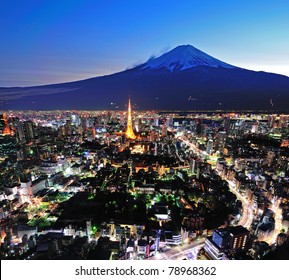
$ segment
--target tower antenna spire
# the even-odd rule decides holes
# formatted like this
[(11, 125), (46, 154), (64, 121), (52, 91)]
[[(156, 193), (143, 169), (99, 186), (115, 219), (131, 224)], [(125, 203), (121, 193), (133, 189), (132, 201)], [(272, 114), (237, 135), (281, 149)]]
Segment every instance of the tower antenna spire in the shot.
[(127, 124), (127, 129), (125, 134), (128, 139), (136, 139), (136, 137), (133, 131), (132, 119), (131, 112), (131, 107), (130, 94), (129, 97), (128, 107)]

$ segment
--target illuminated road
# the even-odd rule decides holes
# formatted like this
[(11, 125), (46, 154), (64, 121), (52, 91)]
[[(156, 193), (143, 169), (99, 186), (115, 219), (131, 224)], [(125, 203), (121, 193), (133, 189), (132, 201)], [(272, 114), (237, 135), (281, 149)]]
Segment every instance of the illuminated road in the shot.
[[(190, 244), (186, 244), (181, 247), (179, 246), (172, 248), (165, 252), (158, 252), (156, 256), (148, 258), (150, 260), (171, 260), (188, 259), (193, 260), (197, 259), (197, 255), (199, 250), (204, 246), (205, 238), (200, 238), (199, 240), (195, 240)], [(250, 228), (254, 216), (253, 213), (253, 208), (250, 204), (248, 200), (241, 195), (237, 190), (235, 190), (232, 181), (227, 180), (231, 192), (233, 192), (236, 196), (242, 203), (243, 208), (242, 212), (242, 218), (239, 222), (239, 224), (247, 228)], [(186, 140), (183, 140), (198, 156), (202, 156), (202, 151), (193, 145), (193, 144)]]
[(185, 250), (184, 250), (181, 252), (173, 255), (168, 259), (175, 260), (181, 260), (185, 259), (192, 260), (197, 260), (198, 253), (200, 249), (204, 246), (204, 242), (203, 240), (202, 244), (194, 246), (195, 247)]
[(68, 187), (77, 179), (74, 178), (70, 180), (63, 186), (63, 188), (59, 191), (63, 192), (66, 192)]
[[(222, 177), (222, 179), (227, 181), (229, 186), (230, 191), (236, 195), (237, 199), (241, 201), (242, 203), (242, 217), (238, 224), (243, 226), (247, 228), (248, 229), (250, 229), (254, 216), (254, 209), (253, 207), (247, 199), (243, 196), (234, 188), (234, 184), (233, 182)], [(180, 138), (183, 142), (191, 148), (198, 156), (202, 157), (203, 153), (203, 151), (199, 149), (193, 144), (187, 140), (184, 140)], [(210, 162), (213, 159), (211, 155), (206, 155), (209, 156), (209, 157)], [(211, 165), (213, 169), (217, 171), (215, 166)]]
[(240, 221), (239, 220), (238, 225), (241, 225), (248, 229), (250, 229), (252, 223), (254, 218), (254, 208), (252, 204), (234, 188), (234, 184), (232, 181), (225, 179), (227, 181), (231, 192), (236, 195), (237, 199), (241, 201), (242, 203), (242, 217)]
[(276, 242), (277, 236), (281, 231), (282, 227), (282, 210), (279, 206), (280, 204), (280, 200), (277, 200), (270, 208), (275, 214), (275, 229), (268, 237), (261, 240), (266, 242), (270, 245), (274, 244)]
[[(205, 238), (200, 239), (195, 241), (190, 244), (186, 244), (180, 247), (180, 246), (173, 248), (168, 249), (166, 252), (160, 252), (155, 256), (148, 258), (150, 260), (168, 260), (191, 259), (197, 259), (197, 255), (199, 250), (204, 246)], [(227, 181), (230, 191), (236, 195), (237, 199), (242, 202), (242, 216), (237, 225), (241, 225), (248, 229), (250, 229), (252, 223), (254, 218), (254, 214), (255, 206), (250, 203), (248, 199), (241, 194), (236, 190), (234, 182), (222, 177), (223, 180)], [(272, 205), (271, 209), (275, 214), (275, 229), (264, 241), (271, 245), (276, 242), (277, 235), (279, 234), (282, 228), (282, 209), (279, 208), (280, 201), (277, 201)], [(179, 138), (181, 140), (188, 146), (199, 156), (203, 158), (204, 155), (202, 150), (198, 149), (195, 145), (191, 143), (187, 140)], [(215, 166), (212, 164), (212, 168), (218, 173)], [(211, 162), (212, 157), (208, 155)]]
[(199, 250), (203, 247), (205, 240), (205, 238), (201, 238), (198, 240), (193, 241), (189, 244), (185, 244), (181, 246), (171, 247), (167, 247), (167, 250), (163, 249), (161, 250), (164, 252), (158, 252), (157, 255), (152, 257), (148, 258), (148, 260), (177, 260), (186, 258), (187, 259), (192, 259), (192, 260), (197, 258), (197, 254)]
[[(242, 217), (238, 224), (243, 226), (248, 229), (250, 229), (252, 223), (254, 218), (254, 214), (255, 206), (250, 203), (249, 200), (237, 191), (233, 182), (223, 177), (222, 178), (222, 179), (227, 181), (231, 192), (235, 194), (238, 200), (242, 201)], [(282, 209), (278, 206), (280, 205), (280, 201), (278, 200), (272, 205), (270, 209), (275, 213), (275, 229), (268, 237), (261, 239), (260, 240), (260, 241), (264, 241), (268, 243), (270, 245), (274, 244), (276, 241), (277, 235), (281, 232), (282, 226)], [(187, 140), (185, 140), (181, 138), (180, 139), (194, 151), (198, 156), (202, 157), (203, 155), (203, 151), (199, 149), (193, 144)], [(212, 165), (212, 168), (216, 170), (216, 172), (218, 172), (215, 167), (216, 166)], [(208, 155), (210, 159), (208, 160), (212, 161), (212, 156)]]

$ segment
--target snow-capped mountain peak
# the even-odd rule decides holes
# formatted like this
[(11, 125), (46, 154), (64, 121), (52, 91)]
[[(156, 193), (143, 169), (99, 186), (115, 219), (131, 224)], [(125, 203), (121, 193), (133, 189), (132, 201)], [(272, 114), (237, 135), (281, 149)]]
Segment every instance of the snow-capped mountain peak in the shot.
[(190, 45), (181, 45), (166, 53), (157, 58), (151, 59), (141, 68), (144, 69), (154, 69), (165, 68), (172, 72), (172, 71), (183, 70), (199, 66), (216, 67), (228, 68), (232, 69), (233, 68), (238, 68), (234, 66), (221, 61), (209, 55)]

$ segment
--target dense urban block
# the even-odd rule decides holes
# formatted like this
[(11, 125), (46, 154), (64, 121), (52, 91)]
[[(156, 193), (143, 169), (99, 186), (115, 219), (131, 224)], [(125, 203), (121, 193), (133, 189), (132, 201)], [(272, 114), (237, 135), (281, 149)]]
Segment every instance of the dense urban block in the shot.
[(135, 111), (129, 99), (127, 111), (8, 111), (0, 113), (0, 206), (1, 228), (1, 259), (67, 259), (121, 260), (138, 259), (211, 259), (228, 260), (289, 259), (289, 241), (288, 237), (289, 215), (289, 115), (270, 112), (200, 112)]

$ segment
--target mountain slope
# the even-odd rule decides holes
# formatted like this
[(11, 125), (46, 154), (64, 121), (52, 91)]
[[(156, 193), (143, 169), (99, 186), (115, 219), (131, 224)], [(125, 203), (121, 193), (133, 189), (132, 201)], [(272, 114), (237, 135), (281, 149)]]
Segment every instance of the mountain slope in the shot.
[(182, 45), (184, 46), (179, 46), (175, 48), (171, 51), (157, 58), (149, 60), (141, 69), (154, 69), (165, 68), (171, 71), (183, 70), (188, 69), (199, 66), (217, 67), (230, 68), (236, 68), (235, 66), (228, 64), (217, 59), (203, 52), (192, 46), (188, 45)]
[(222, 109), (265, 110), (269, 109), (280, 110), (288, 110), (289, 98), (289, 78), (282, 75), (245, 70), (218, 60), (190, 46), (180, 46), (163, 55), (137, 67), (115, 74), (68, 83), (35, 87), (17, 88), (0, 88), (0, 109), (32, 109), (39, 110), (62, 109), (124, 109), (130, 94), (136, 109), (196, 110), (215, 109)]

